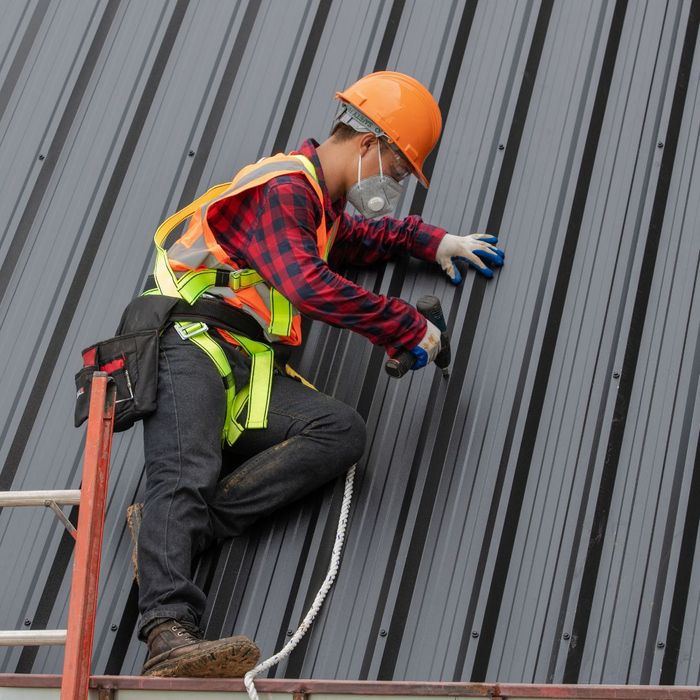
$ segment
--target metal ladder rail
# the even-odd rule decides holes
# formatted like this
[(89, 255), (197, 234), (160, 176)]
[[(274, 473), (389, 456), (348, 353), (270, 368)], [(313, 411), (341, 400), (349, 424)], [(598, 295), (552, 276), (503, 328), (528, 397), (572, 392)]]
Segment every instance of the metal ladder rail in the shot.
[[(64, 660), (60, 700), (86, 700), (88, 696), (102, 545), (115, 407), (115, 387), (105, 372), (95, 372), (93, 377), (88, 417), (81, 490), (0, 492), (0, 507), (37, 506), (50, 507), (76, 540), (69, 603), (67, 630), (0, 631), (0, 646), (65, 645)], [(61, 510), (59, 505), (80, 505), (77, 532)]]

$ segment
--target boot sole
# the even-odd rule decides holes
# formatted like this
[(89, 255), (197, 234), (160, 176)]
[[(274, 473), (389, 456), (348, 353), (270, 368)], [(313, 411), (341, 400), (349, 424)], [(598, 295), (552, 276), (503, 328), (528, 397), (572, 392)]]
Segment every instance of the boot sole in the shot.
[(143, 676), (164, 677), (196, 677), (219, 678), (241, 678), (257, 664), (260, 654), (258, 647), (248, 638), (239, 636), (231, 638), (224, 643), (202, 650), (197, 650), (172, 659), (168, 659), (156, 664), (149, 669), (142, 672)]

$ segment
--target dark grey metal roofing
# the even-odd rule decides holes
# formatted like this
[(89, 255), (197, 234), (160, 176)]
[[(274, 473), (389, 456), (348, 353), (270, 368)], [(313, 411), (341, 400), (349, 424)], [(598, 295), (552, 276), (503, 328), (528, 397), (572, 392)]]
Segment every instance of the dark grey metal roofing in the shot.
[[(700, 291), (700, 178), (697, 174), (700, 109), (699, 1), (395, 0), (96, 2), (3, 2), (0, 30), (0, 318), (0, 489), (76, 487), (79, 481), (83, 432), (72, 429), (73, 379), (82, 347), (113, 332), (124, 304), (139, 290), (151, 264), (151, 233), (166, 215), (260, 156), (296, 146), (306, 136), (324, 137), (334, 112), (333, 92), (370, 70), (390, 68), (413, 74), (436, 94), (445, 120), (444, 136), (428, 165), (432, 188), (409, 187), (400, 214), (414, 213), (455, 233), (498, 232), (508, 265), (488, 283), (469, 273), (459, 289), (449, 285), (437, 267), (413, 261), (352, 273), (362, 285), (412, 301), (429, 292), (441, 297), (451, 327), (455, 359), (449, 384), (431, 368), (395, 382), (384, 375), (382, 354), (359, 336), (314, 323), (298, 365), (323, 389), (357, 407), (368, 423), (370, 441), (359, 475), (349, 537), (338, 582), (310, 636), (275, 674), (301, 677), (695, 684), (700, 683), (700, 449)], [(204, 558), (197, 577), (209, 592), (208, 635), (243, 633), (256, 639), (266, 655), (277, 649), (302, 616), (326, 572), (341, 495), (339, 482)], [(47, 511), (0, 512), (0, 628), (64, 626), (72, 543)], [(115, 437), (93, 669), (99, 673), (138, 673), (145, 649), (132, 637), (137, 612), (124, 510), (143, 493), (141, 428)], [(0, 671), (51, 672), (61, 669), (60, 649), (0, 650)]]

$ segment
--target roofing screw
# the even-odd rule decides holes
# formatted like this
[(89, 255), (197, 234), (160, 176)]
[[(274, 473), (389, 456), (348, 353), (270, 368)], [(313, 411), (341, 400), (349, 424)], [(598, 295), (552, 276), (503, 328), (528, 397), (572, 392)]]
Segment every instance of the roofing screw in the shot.
[(38, 159), (41, 161), (43, 161), (45, 158), (46, 157), (42, 154), (40, 154)]
[(659, 641), (658, 643), (657, 641), (657, 648), (662, 649), (665, 647), (665, 643), (663, 641)]
[(381, 637), (386, 637), (387, 635), (387, 631), (385, 629), (381, 629), (379, 634), (380, 634)]
[(290, 637), (293, 636), (293, 630), (289, 629), (288, 628), (287, 635), (288, 636)]
[(118, 625), (116, 624), (112, 624), (110, 629), (112, 630), (110, 631), (116, 632), (118, 629)]
[(195, 153), (195, 151), (191, 150), (190, 150), (188, 154), (190, 158), (191, 157), (194, 157)]
[(615, 379), (619, 379), (620, 377), (620, 372), (618, 371), (614, 371), (613, 374), (613, 378)]
[(31, 624), (31, 619), (28, 618), (24, 620), (24, 626), (25, 626), (29, 627)]
[(658, 141), (657, 146), (659, 149), (663, 148), (664, 145), (663, 142), (659, 142)]
[(476, 639), (477, 638), (479, 637), (479, 632), (475, 630), (471, 633), (472, 638)]
[(568, 640), (570, 639), (570, 635), (568, 632), (563, 634), (563, 638), (564, 640)]
[(499, 143), (498, 150), (503, 151), (505, 147), (504, 144), (500, 144)]

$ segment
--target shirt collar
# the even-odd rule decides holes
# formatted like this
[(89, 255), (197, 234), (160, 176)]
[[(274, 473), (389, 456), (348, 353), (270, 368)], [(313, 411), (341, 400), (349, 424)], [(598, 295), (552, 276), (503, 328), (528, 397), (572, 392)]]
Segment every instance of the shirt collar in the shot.
[(323, 205), (326, 217), (327, 224), (329, 227), (343, 211), (346, 205), (346, 197), (340, 197), (335, 203), (331, 202), (329, 193), (325, 183), (325, 179), (322, 168), (321, 163), (316, 150), (320, 143), (313, 139), (307, 139), (302, 144), (294, 153), (298, 153), (307, 157), (313, 163), (321, 190), (323, 194)]

